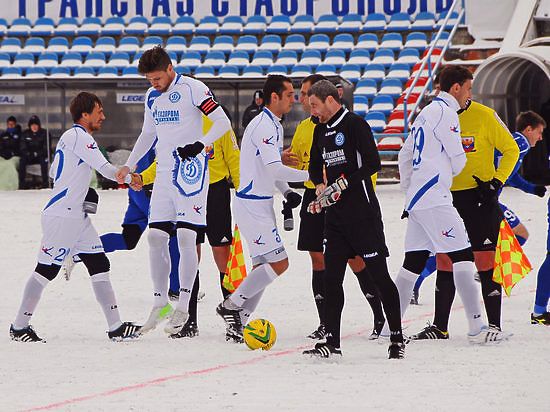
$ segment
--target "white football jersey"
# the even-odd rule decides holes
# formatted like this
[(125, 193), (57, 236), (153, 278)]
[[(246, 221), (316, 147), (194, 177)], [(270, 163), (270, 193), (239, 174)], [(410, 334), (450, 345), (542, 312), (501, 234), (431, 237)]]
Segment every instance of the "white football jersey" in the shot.
[(132, 167), (136, 165), (138, 160), (151, 148), (156, 136), (158, 140), (156, 147), (157, 157), (157, 173), (170, 172), (174, 169), (175, 151), (177, 147), (196, 142), (203, 136), (203, 125), (202, 114), (208, 115), (220, 106), (213, 99), (212, 94), (207, 86), (201, 81), (177, 74), (166, 92), (162, 93), (150, 87), (146, 94), (143, 126), (138, 141), (146, 142), (148, 143), (139, 147), (137, 143), (126, 164)]
[(284, 131), (279, 118), (273, 114), (270, 110), (265, 107), (249, 124), (246, 128), (243, 137), (241, 145), (240, 168), (240, 185), (237, 192), (237, 197), (248, 199), (268, 199), (272, 197), (275, 190), (275, 181), (266, 168), (265, 165), (277, 162), (281, 162), (281, 155), (283, 148)]
[(405, 210), (413, 210), (425, 209), (441, 205), (452, 205), (452, 198), (450, 192), (451, 183), (454, 175), (458, 174), (460, 170), (453, 170), (453, 166), (462, 169), (465, 163), (465, 155), (461, 141), (459, 121), (457, 111), (461, 108), (455, 98), (447, 93), (442, 92), (426, 107), (420, 113), (413, 124), (410, 132), (399, 154), (399, 169), (402, 189), (406, 191), (406, 197)]

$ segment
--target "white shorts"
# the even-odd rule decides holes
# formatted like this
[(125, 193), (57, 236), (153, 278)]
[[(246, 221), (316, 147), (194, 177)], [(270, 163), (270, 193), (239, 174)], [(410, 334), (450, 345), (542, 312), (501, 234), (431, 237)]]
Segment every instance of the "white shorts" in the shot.
[(464, 223), (454, 206), (446, 205), (422, 210), (414, 210), (409, 212), (408, 223), (405, 238), (405, 252), (413, 251), (428, 250), (433, 253), (446, 253), (465, 249), (471, 246), (465, 227)]
[(263, 263), (276, 262), (282, 260), (287, 257), (282, 240), (278, 232), (273, 206), (273, 199), (255, 200), (243, 199), (236, 196), (233, 201), (233, 212), (235, 221), (247, 243), (253, 265)]
[(43, 233), (41, 243), (41, 248), (38, 254), (38, 262), (42, 264), (49, 265), (53, 264), (61, 266), (66, 256), (71, 256), (80, 253), (84, 253), (91, 254), (104, 252), (102, 243), (89, 217), (87, 216), (81, 219), (69, 218), (54, 216), (42, 215), (41, 221)]
[[(190, 196), (185, 195), (181, 193), (172, 180), (172, 172), (157, 174), (153, 188), (149, 212), (149, 223), (160, 222), (183, 222), (198, 226), (206, 226), (206, 210), (208, 190), (208, 184), (204, 185), (203, 189)], [(206, 172), (206, 182), (208, 182), (208, 172)]]

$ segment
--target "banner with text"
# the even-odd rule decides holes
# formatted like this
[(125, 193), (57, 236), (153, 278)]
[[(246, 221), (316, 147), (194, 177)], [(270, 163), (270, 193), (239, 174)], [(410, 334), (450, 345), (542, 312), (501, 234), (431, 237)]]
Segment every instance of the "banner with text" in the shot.
[(0, 95), (0, 105), (24, 105), (25, 103), (25, 95), (21, 94), (17, 94), (15, 95)]

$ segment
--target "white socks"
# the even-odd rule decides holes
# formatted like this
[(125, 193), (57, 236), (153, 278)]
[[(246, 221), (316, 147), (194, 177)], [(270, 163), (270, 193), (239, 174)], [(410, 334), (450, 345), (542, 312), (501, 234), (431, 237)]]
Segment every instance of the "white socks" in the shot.
[(37, 272), (33, 272), (29, 278), (24, 289), (22, 301), (13, 325), (15, 329), (22, 329), (28, 326), (34, 311), (38, 304), (44, 289), (50, 281)]
[(115, 296), (109, 276), (109, 272), (102, 273), (99, 273), (91, 276), (92, 286), (95, 296), (103, 311), (110, 331), (113, 331), (122, 325)]
[[(419, 274), (416, 274), (402, 267), (401, 268), (395, 281), (395, 284), (398, 290), (399, 294), (400, 303), (401, 317), (402, 318), (408, 307), (413, 293), (413, 287), (419, 276)], [(381, 336), (389, 336), (390, 332), (387, 320), (381, 332)]]
[(256, 309), (258, 305), (265, 290), (266, 289), (262, 290), (252, 297), (246, 300), (243, 304), (243, 310), (240, 312), (241, 322), (244, 327), (248, 322), (251, 315)]
[(270, 264), (266, 263), (259, 266), (252, 270), (245, 279), (229, 298), (233, 303), (240, 307), (244, 307), (244, 302), (255, 296), (257, 294), (265, 289), (273, 280), (277, 278), (277, 274), (272, 268)]
[(176, 308), (181, 311), (187, 313), (191, 294), (197, 273), (198, 263), (198, 259), (196, 241), (196, 232), (192, 230), (184, 228), (179, 228), (177, 232), (178, 245), (180, 254), (179, 267), (180, 296)]
[(168, 284), (171, 267), (169, 251), (169, 234), (162, 230), (155, 228), (150, 228), (148, 232), (150, 271), (153, 284), (154, 301), (153, 304), (154, 307), (164, 307), (168, 302)]
[(481, 297), (478, 284), (474, 280), (475, 267), (473, 262), (467, 261), (453, 263), (453, 277), (456, 288), (464, 306), (469, 326), (471, 336), (472, 335), (479, 333), (484, 323), (481, 317), (481, 306), (480, 301)]

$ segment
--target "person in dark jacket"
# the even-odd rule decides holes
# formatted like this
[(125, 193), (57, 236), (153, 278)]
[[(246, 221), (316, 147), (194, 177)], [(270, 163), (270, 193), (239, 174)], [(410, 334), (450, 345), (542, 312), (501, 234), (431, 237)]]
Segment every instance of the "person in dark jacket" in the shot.
[(47, 144), (48, 142), (46, 130), (41, 127), (40, 119), (34, 114), (29, 120), (28, 125), (28, 129), (23, 132), (20, 143), (19, 150), (21, 158), (19, 168), (19, 189), (26, 189), (25, 178), (26, 180), (26, 165), (41, 164), (42, 188), (48, 188), (48, 161)]
[(261, 112), (264, 106), (263, 92), (260, 90), (255, 91), (251, 105), (246, 108), (242, 118), (242, 124), (244, 130), (252, 119)]
[(14, 156), (20, 156), (19, 149), (21, 134), (21, 127), (17, 124), (17, 120), (14, 116), (10, 116), (7, 120), (7, 127), (5, 131), (0, 134), (0, 156), (7, 160)]

